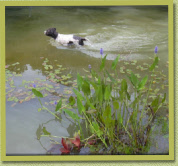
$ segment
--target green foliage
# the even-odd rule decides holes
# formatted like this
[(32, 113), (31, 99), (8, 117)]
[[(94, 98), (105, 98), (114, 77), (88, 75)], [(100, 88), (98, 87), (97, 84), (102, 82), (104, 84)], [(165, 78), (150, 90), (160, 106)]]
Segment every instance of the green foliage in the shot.
[(90, 88), (90, 84), (85, 80), (84, 79), (82, 86), (82, 90), (85, 95), (90, 95), (90, 91), (91, 93)]
[(46, 130), (46, 127), (43, 127), (43, 131), (44, 135), (51, 135), (51, 133)]
[(127, 83), (125, 79), (123, 79), (121, 83), (121, 91), (123, 92), (127, 92)]
[(73, 89), (73, 91), (79, 100), (80, 98), (81, 102), (84, 98), (80, 92), (75, 89)]
[(105, 55), (103, 59), (102, 57), (102, 61), (100, 67), (100, 71), (104, 69), (106, 60), (107, 55)]
[(80, 90), (82, 86), (83, 79), (77, 72), (77, 85), (79, 90)]
[(158, 65), (158, 61), (159, 61), (158, 57), (156, 56), (153, 63), (150, 67), (149, 70), (152, 71), (155, 69), (156, 65)]
[(78, 116), (79, 115), (67, 109), (63, 109), (63, 111), (67, 113), (73, 120), (77, 120), (82, 119)]
[(36, 90), (36, 89), (33, 88), (32, 91), (36, 97), (44, 98), (43, 97), (43, 96), (41, 92)]
[(77, 105), (79, 113), (82, 114), (83, 111), (84, 113), (85, 109), (80, 99), (81, 98), (77, 98)]
[(72, 107), (75, 103), (75, 98), (72, 96), (70, 96), (69, 99), (69, 103)]
[(107, 100), (109, 100), (111, 97), (112, 87), (109, 85), (107, 85), (105, 89), (104, 95), (104, 99)]
[(133, 86), (137, 89), (137, 86), (139, 81), (136, 75), (132, 72), (129, 78)]
[(147, 82), (148, 78), (147, 74), (143, 79), (140, 80), (142, 81), (139, 81), (139, 80), (135, 74), (131, 73), (131, 75), (127, 77), (130, 79), (130, 80), (132, 84), (137, 91), (143, 90)]
[(166, 93), (164, 93), (164, 97), (161, 102), (164, 103), (166, 99)]
[(100, 129), (98, 123), (94, 122), (93, 121), (90, 127), (91, 127), (91, 132), (95, 134), (95, 132), (98, 136), (99, 138), (103, 133)]
[(111, 107), (109, 106), (108, 105), (103, 113), (104, 120), (105, 119), (111, 119)]
[(140, 90), (144, 89), (146, 83), (148, 78), (148, 76), (146, 76), (139, 82), (138, 86), (138, 90)]
[(113, 62), (112, 65), (112, 70), (115, 70), (119, 60), (120, 56), (119, 54)]
[(152, 102), (151, 105), (154, 111), (155, 114), (159, 106), (159, 102), (160, 96), (156, 97)]
[(55, 111), (57, 111), (61, 108), (62, 104), (62, 99), (57, 103)]
[[(165, 103), (166, 99), (166, 93), (161, 99), (161, 96), (157, 94), (158, 90), (155, 89), (155, 98), (150, 100), (153, 80), (152, 75), (151, 78), (147, 75), (142, 78), (139, 74), (134, 74), (131, 70), (127, 70), (129, 82), (126, 78), (118, 80), (118, 74), (116, 69), (118, 64), (120, 55), (119, 54), (112, 63), (111, 69), (114, 70), (115, 74), (109, 73), (105, 68), (107, 54), (101, 60), (100, 70), (99, 74), (92, 69), (91, 72), (87, 72), (90, 77), (82, 77), (78, 72), (77, 77), (77, 89), (73, 88), (74, 96), (70, 96), (68, 101), (69, 101), (65, 108), (61, 108), (62, 104), (62, 98), (57, 105), (55, 111), (62, 110), (71, 118), (72, 118), (80, 130), (82, 137), (84, 138), (83, 127), (89, 133), (93, 135), (88, 138), (94, 136), (98, 143), (94, 146), (89, 145), (92, 150), (96, 152), (99, 146), (105, 149), (107, 153), (116, 154), (135, 154), (147, 152), (149, 148), (149, 142), (150, 132), (153, 128), (152, 124), (156, 116), (157, 111), (159, 111)], [(152, 73), (153, 76), (155, 68), (158, 64), (158, 58), (156, 56), (152, 65), (145, 64)], [(37, 91), (32, 89), (33, 93), (38, 97), (43, 95)], [(165, 122), (162, 126), (163, 131), (167, 130)], [(83, 139), (84, 144), (88, 145), (88, 139)], [(133, 61), (131, 64), (135, 65), (137, 61)], [(83, 120), (85, 125), (81, 125), (81, 120)], [(144, 70), (144, 68), (140, 66), (138, 69)], [(147, 114), (151, 109), (151, 115)], [(124, 72), (124, 68), (120, 68)], [(47, 67), (51, 70), (50, 66)], [(128, 62), (124, 64), (130, 64)]]
[(115, 100), (113, 103), (113, 105), (115, 110), (119, 109), (119, 105), (118, 101)]

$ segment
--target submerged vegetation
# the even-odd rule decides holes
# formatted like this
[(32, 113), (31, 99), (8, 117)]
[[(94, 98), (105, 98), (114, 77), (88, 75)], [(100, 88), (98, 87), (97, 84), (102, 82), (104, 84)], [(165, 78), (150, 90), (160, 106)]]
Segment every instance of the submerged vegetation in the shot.
[[(145, 63), (145, 67), (139, 66), (135, 67), (141, 70), (148, 70), (148, 74), (142, 78), (139, 74), (134, 74), (131, 70), (121, 66), (119, 72), (117, 68), (120, 56), (118, 55), (112, 63), (111, 69), (113, 72), (109, 72), (105, 67), (107, 54), (103, 58), (103, 49), (100, 50), (101, 58), (100, 72), (98, 73), (92, 69), (91, 65), (88, 66), (89, 70), (85, 70), (87, 74), (86, 76), (77, 75), (76, 83), (73, 87), (72, 92), (71, 90), (67, 93), (73, 95), (68, 95), (65, 100), (61, 98), (52, 102), (56, 107), (54, 112), (50, 110), (45, 106), (43, 105), (41, 100), (44, 96), (40, 90), (34, 83), (32, 89), (33, 94), (37, 97), (41, 105), (41, 106), (37, 111), (46, 110), (60, 120), (62, 120), (59, 115), (64, 114), (73, 121), (77, 127), (73, 138), (63, 137), (61, 140), (61, 146), (60, 150), (62, 154), (79, 154), (80, 150), (87, 147), (90, 149), (90, 154), (143, 154), (147, 153), (150, 147), (150, 135), (158, 123), (158, 121), (162, 123), (162, 129), (167, 135), (168, 129), (168, 119), (158, 113), (165, 108), (168, 109), (168, 106), (166, 98), (166, 93), (162, 94), (158, 94), (159, 89), (153, 89), (154, 84), (158, 82), (161, 78), (157, 77), (158, 73), (156, 69), (158, 66), (159, 59), (157, 55), (158, 51), (158, 47), (155, 47), (155, 56), (151, 65)], [(59, 76), (61, 72), (60, 68), (54, 71), (47, 71), (48, 69), (52, 70), (53, 66), (47, 64), (48, 60), (46, 59), (43, 64), (47, 74), (48, 74), (47, 78), (52, 82), (67, 85), (74, 84), (70, 81), (64, 82), (70, 79), (72, 75)], [(47, 131), (45, 127), (43, 127), (41, 133), (46, 136), (52, 137), (51, 133)], [(126, 70), (125, 78), (120, 79), (119, 73), (124, 73)], [(135, 65), (137, 61), (134, 61), (130, 64)]]

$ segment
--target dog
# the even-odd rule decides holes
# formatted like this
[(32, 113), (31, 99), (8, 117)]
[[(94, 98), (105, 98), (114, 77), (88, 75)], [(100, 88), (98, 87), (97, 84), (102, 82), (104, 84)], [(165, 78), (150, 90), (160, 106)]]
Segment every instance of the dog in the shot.
[(61, 44), (66, 46), (71, 45), (79, 45), (83, 46), (84, 45), (84, 41), (87, 41), (88, 39), (81, 37), (76, 36), (72, 34), (67, 34), (69, 35), (63, 34), (58, 34), (60, 33), (56, 32), (56, 28), (49, 28), (48, 30), (44, 31), (44, 34), (47, 36), (51, 37)]

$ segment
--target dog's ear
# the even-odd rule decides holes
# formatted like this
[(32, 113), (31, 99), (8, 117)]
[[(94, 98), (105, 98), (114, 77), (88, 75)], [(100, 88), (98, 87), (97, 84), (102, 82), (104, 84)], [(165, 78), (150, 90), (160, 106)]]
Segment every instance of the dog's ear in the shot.
[(53, 29), (56, 31), (56, 28)]

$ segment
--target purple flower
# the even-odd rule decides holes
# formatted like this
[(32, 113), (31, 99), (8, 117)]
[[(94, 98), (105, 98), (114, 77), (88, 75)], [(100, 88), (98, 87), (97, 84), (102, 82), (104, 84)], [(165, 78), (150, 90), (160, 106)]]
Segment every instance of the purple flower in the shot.
[(36, 88), (36, 84), (33, 84), (33, 87)]
[(154, 51), (156, 55), (158, 52), (158, 47), (156, 46)]
[(54, 101), (54, 105), (57, 105), (57, 103), (58, 102)]
[(100, 50), (100, 54), (103, 55), (103, 49), (101, 48)]
[(89, 63), (88, 67), (90, 71), (91, 74), (91, 68), (92, 68), (90, 64)]

